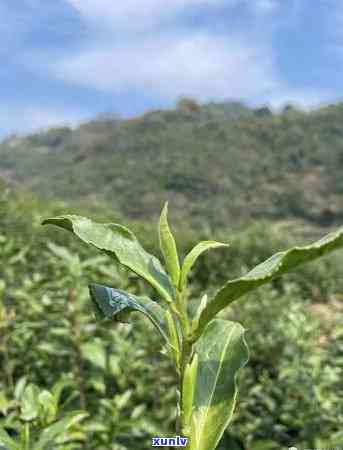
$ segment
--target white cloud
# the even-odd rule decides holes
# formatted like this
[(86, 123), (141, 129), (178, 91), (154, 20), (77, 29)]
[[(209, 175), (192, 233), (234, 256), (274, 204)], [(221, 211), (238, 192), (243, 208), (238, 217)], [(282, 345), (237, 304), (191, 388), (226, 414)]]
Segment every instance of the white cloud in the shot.
[(190, 10), (195, 11), (204, 8), (209, 11), (213, 12), (221, 9), (227, 11), (229, 7), (240, 6), (257, 15), (268, 15), (279, 10), (281, 5), (280, 0), (139, 0), (127, 0), (123, 2), (113, 2), (113, 0), (64, 0), (66, 4), (70, 6), (89, 24), (105, 26), (113, 31), (124, 30), (139, 31), (155, 25), (160, 25), (175, 18)]
[[(71, 7), (84, 22), (81, 28), (75, 28), (84, 40), (77, 49), (75, 42), (69, 47), (45, 49), (43, 44), (38, 50), (19, 53), (21, 62), (35, 74), (48, 78), (55, 78), (76, 86), (83, 86), (113, 95), (132, 96), (136, 92), (139, 99), (156, 99), (159, 104), (174, 102), (180, 95), (194, 96), (201, 101), (231, 99), (244, 100), (248, 102), (270, 103), (272, 107), (277, 108), (288, 102), (293, 102), (303, 107), (317, 105), (326, 99), (328, 93), (293, 90), (284, 80), (278, 71), (272, 41), (273, 33), (277, 31), (281, 19), (288, 20), (280, 11), (285, 9), (282, 0), (148, 0), (116, 2), (112, 0), (58, 0), (54, 5), (59, 5), (76, 27), (80, 25), (74, 14), (70, 15)], [(13, 125), (18, 123), (25, 131), (59, 124), (66, 121), (76, 123), (85, 116), (81, 112), (58, 109), (24, 108), (23, 111), (15, 110), (6, 115), (0, 111), (0, 126), (4, 129), (14, 131)], [(241, 6), (245, 14), (237, 34), (230, 28), (226, 34), (218, 34), (216, 18), (219, 11), (231, 23), (229, 6)], [(195, 23), (185, 31), (183, 24), (188, 12), (198, 12), (201, 7), (208, 20), (207, 25)], [(40, 0), (22, 0), (36, 7)], [(45, 11), (46, 16), (52, 19), (56, 14)], [(290, 0), (289, 7), (296, 5), (298, 0)]]
[[(62, 80), (81, 86), (86, 86), (114, 94), (123, 94), (131, 92), (144, 92), (144, 95), (170, 101), (181, 95), (193, 95), (202, 100), (226, 98), (247, 98), (260, 95), (276, 88), (279, 83), (275, 68), (273, 50), (266, 40), (268, 26), (265, 19), (263, 29), (259, 28), (258, 33), (247, 31), (248, 38), (243, 39), (243, 29), (240, 37), (224, 37), (213, 31), (205, 31), (199, 26), (189, 27), (186, 36), (182, 30), (182, 19), (188, 10), (197, 11), (201, 7), (205, 7), (208, 13), (218, 12), (222, 7), (225, 14), (229, 14), (228, 7), (240, 5), (246, 7), (251, 12), (265, 18), (276, 10), (280, 0), (139, 0), (130, 0), (115, 3), (111, 0), (63, 0), (77, 11), (89, 27), (88, 44), (77, 53), (66, 55), (63, 59), (48, 65), (53, 75)], [(123, 32), (120, 36), (115, 32), (119, 30)], [(146, 33), (142, 38), (142, 30)]]
[(169, 100), (185, 94), (195, 96), (201, 100), (224, 98), (248, 98), (265, 92), (276, 87), (277, 79), (274, 69), (271, 49), (245, 43), (239, 39), (228, 38), (202, 33), (195, 33), (181, 37), (160, 37), (105, 49), (86, 50), (51, 66), (52, 73), (59, 78), (76, 84), (90, 87), (116, 94), (120, 94), (135, 90), (164, 99)]
[(75, 126), (87, 118), (90, 115), (80, 111), (73, 111), (61, 108), (47, 108), (31, 106), (25, 106), (21, 107), (17, 106), (0, 109), (0, 136), (4, 136), (15, 133), (27, 133), (39, 130), (43, 130), (51, 127), (67, 125), (70, 126)]
[(123, 40), (117, 41), (109, 30), (105, 33), (107, 38), (96, 39), (97, 33), (93, 28), (93, 42), (79, 52), (68, 56), (49, 66), (52, 74), (60, 79), (73, 84), (92, 88), (115, 95), (137, 92), (160, 101), (174, 101), (181, 95), (191, 95), (202, 101), (223, 99), (228, 98), (253, 102), (257, 99), (261, 102), (267, 102), (276, 109), (289, 101), (303, 107), (319, 104), (327, 93), (301, 92), (291, 89), (278, 73), (273, 48), (271, 44), (269, 25), (275, 13), (280, 11), (280, 0), (175, 0), (165, 3), (160, 0), (142, 0), (138, 9), (136, 0), (128, 0), (113, 7), (111, 0), (67, 0), (89, 22), (117, 24), (122, 27), (135, 26), (140, 22), (140, 27), (160, 23), (188, 7), (226, 7), (240, 4), (248, 6), (249, 11), (255, 15), (257, 20), (263, 21), (264, 27), (256, 29), (225, 37), (214, 32), (203, 31), (199, 28), (188, 30), (187, 34), (181, 33), (176, 25), (142, 37), (127, 28), (128, 33)]
[(137, 30), (145, 28), (152, 25), (158, 24), (173, 16), (183, 12), (192, 7), (206, 7), (215, 8), (219, 6), (227, 6), (239, 0), (139, 0), (126, 0), (122, 2), (115, 2), (112, 0), (65, 0), (65, 2), (71, 6), (88, 22), (112, 27), (113, 31), (120, 29), (126, 29)]

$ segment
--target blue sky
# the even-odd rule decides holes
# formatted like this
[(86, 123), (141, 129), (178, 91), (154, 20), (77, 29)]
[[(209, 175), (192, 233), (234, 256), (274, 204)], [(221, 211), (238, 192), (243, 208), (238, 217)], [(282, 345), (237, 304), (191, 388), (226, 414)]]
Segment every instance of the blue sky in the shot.
[(191, 96), (202, 102), (210, 101), (241, 100), (250, 105), (267, 104), (276, 109), (289, 101), (305, 109), (343, 100), (343, 0), (127, 0), (123, 1), (107, 0), (0, 0), (0, 54), (2, 61), (0, 72), (0, 138), (16, 131), (20, 133), (65, 123), (73, 125), (104, 112), (114, 112), (124, 117), (136, 115), (147, 110), (173, 106), (181, 95)]

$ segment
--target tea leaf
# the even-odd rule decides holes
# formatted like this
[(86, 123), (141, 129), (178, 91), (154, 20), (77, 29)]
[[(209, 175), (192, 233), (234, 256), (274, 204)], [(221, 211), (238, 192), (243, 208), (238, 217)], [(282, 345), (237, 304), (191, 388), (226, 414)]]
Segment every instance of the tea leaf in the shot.
[(178, 369), (180, 368), (180, 346), (179, 335), (176, 326), (175, 322), (170, 311), (166, 309), (165, 314), (165, 316), (168, 328), (169, 338), (171, 343), (172, 349)]
[(22, 420), (27, 421), (31, 421), (37, 418), (39, 413), (39, 407), (40, 407), (38, 398), (39, 396), (39, 388), (33, 384), (29, 384), (25, 389), (22, 399), (21, 406), (21, 416)]
[(195, 346), (195, 351), (198, 356), (198, 363), (196, 383), (193, 401), (193, 410), (191, 423), (190, 450), (214, 450), (218, 444), (233, 415), (238, 390), (237, 385), (238, 371), (248, 362), (248, 349), (244, 339), (244, 329), (240, 324), (220, 319), (215, 319), (208, 324), (203, 334)]
[(140, 244), (135, 236), (130, 230), (119, 224), (109, 223), (102, 224), (80, 216), (72, 215), (66, 215), (44, 220), (41, 224), (52, 224), (63, 228), (73, 233), (84, 242), (93, 246), (115, 258), (119, 263), (128, 268), (143, 278), (154, 287), (161, 296), (170, 303), (175, 294), (171, 281), (165, 272), (159, 260), (154, 256), (148, 253)]
[(110, 318), (115, 318), (118, 322), (125, 320), (130, 313), (134, 311), (140, 312), (149, 318), (149, 319), (161, 334), (167, 343), (169, 343), (169, 339), (167, 333), (167, 325), (165, 324), (164, 317), (165, 310), (157, 303), (146, 297), (139, 297), (128, 293), (124, 291), (97, 284), (90, 284), (89, 287), (91, 299), (92, 299), (96, 314), (99, 319)]
[(228, 244), (221, 243), (214, 241), (203, 241), (199, 243), (188, 253), (183, 262), (179, 286), (180, 292), (184, 289), (186, 285), (188, 275), (192, 267), (199, 256), (204, 252), (210, 249), (222, 247), (229, 246)]
[(196, 328), (198, 324), (199, 320), (200, 317), (202, 312), (205, 308), (208, 302), (208, 298), (207, 294), (204, 294), (201, 299), (200, 302), (200, 303), (197, 309), (192, 322), (192, 327)]
[(333, 251), (343, 247), (343, 228), (329, 234), (311, 245), (299, 247), (295, 247), (286, 251), (276, 253), (268, 259), (254, 268), (249, 273), (242, 277), (237, 279), (228, 281), (217, 293), (213, 299), (209, 302), (201, 314), (199, 320), (197, 328), (193, 332), (193, 339), (195, 340), (200, 336), (202, 331), (209, 322), (215, 317), (217, 313), (223, 309), (235, 300), (260, 286), (269, 282), (285, 273), (290, 271), (301, 265), (316, 259)]
[(168, 215), (168, 203), (166, 203), (163, 209), (160, 217), (159, 228), (159, 237), (161, 250), (163, 254), (168, 273), (170, 274), (173, 284), (177, 287), (179, 282), (180, 272), (180, 268), (178, 255), (175, 240), (173, 236), (169, 227), (167, 215)]
[(60, 437), (64, 433), (71, 427), (87, 417), (87, 413), (80, 411), (76, 411), (71, 413), (67, 414), (61, 419), (43, 430), (40, 437), (39, 441), (35, 445), (35, 450), (48, 450), (52, 448), (52, 444), (54, 444), (56, 439)]
[(0, 428), (0, 449), (2, 448), (5, 450), (21, 450), (21, 448), (20, 444), (11, 438), (5, 430), (1, 427)]
[(183, 424), (185, 428), (183, 431), (186, 436), (190, 433), (190, 429), (191, 419), (193, 409), (194, 389), (195, 391), (197, 373), (198, 365), (198, 356), (199, 355), (195, 354), (191, 362), (187, 364), (185, 370), (183, 383), (182, 388), (182, 404), (183, 420)]

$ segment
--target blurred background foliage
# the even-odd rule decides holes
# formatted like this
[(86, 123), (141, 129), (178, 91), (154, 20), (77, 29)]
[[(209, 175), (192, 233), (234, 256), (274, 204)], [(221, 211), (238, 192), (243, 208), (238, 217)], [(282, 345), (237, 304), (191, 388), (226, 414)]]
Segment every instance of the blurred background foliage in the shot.
[[(191, 99), (182, 99), (176, 110), (156, 112), (128, 121), (105, 116), (74, 130), (61, 128), (22, 138), (12, 137), (0, 145), (0, 168), (3, 179), (0, 183), (0, 426), (12, 438), (29, 439), (35, 449), (40, 436), (50, 434), (49, 449), (142, 450), (150, 448), (152, 435), (174, 435), (176, 374), (163, 352), (162, 343), (148, 321), (136, 314), (130, 324), (97, 323), (93, 316), (87, 290), (88, 282), (99, 282), (138, 294), (147, 293), (154, 298), (155, 293), (134, 275), (118, 267), (115, 262), (78, 242), (65, 232), (39, 225), (43, 217), (68, 212), (84, 214), (101, 221), (116, 221), (131, 227), (148, 251), (159, 256), (156, 219), (164, 200), (170, 199), (170, 216), (182, 256), (199, 240), (210, 238), (230, 243), (230, 249), (218, 249), (201, 257), (191, 275), (190, 309), (194, 308), (204, 292), (210, 295), (226, 280), (240, 275), (275, 252), (300, 243), (305, 244), (323, 235), (342, 221), (340, 180), (342, 135), (339, 124), (343, 116), (342, 105), (337, 105), (306, 114), (289, 107), (277, 116), (266, 108), (251, 110), (239, 104), (212, 104), (200, 106)], [(246, 328), (251, 359), (242, 376), (239, 404), (233, 425), (224, 437), (219, 450), (239, 449), (260, 450), (294, 446), (301, 448), (331, 448), (343, 446), (343, 302), (343, 255), (339, 252), (259, 289), (225, 311), (222, 316), (240, 321)]]

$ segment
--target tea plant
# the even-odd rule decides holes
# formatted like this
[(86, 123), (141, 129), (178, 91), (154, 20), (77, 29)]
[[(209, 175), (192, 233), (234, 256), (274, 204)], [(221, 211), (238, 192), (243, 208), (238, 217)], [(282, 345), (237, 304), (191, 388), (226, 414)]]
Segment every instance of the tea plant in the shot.
[(84, 412), (80, 411), (74, 411), (66, 413), (61, 413), (60, 399), (62, 391), (68, 382), (68, 380), (62, 378), (50, 391), (44, 389), (40, 391), (39, 387), (33, 384), (26, 384), (26, 378), (21, 378), (18, 382), (15, 387), (13, 400), (8, 400), (4, 397), (1, 403), (2, 409), (7, 410), (6, 418), (0, 425), (0, 448), (4, 448), (7, 450), (51, 450), (51, 448), (60, 448), (64, 450), (73, 450), (79, 448), (81, 443), (85, 440), (85, 432), (77, 425), (88, 415)]
[[(175, 377), (171, 369), (171, 362), (157, 352), (159, 348), (158, 335), (146, 334), (145, 321), (140, 320), (135, 326), (125, 325), (109, 329), (95, 322), (89, 313), (87, 279), (97, 279), (106, 284), (110, 279), (117, 286), (135, 293), (142, 289), (137, 276), (126, 272), (122, 267), (114, 268), (107, 256), (98, 255), (85, 247), (79, 258), (73, 248), (68, 249), (52, 242), (32, 243), (24, 256), (18, 257), (20, 249), (27, 247), (27, 238), (20, 236), (13, 236), (10, 228), (0, 243), (0, 423), (13, 439), (17, 438), (21, 428), (7, 428), (9, 417), (18, 411), (2, 407), (15, 401), (13, 386), (24, 374), (29, 382), (48, 390), (64, 376), (68, 376), (71, 382), (62, 393), (70, 399), (62, 414), (68, 414), (83, 407), (85, 400), (88, 417), (82, 422), (87, 439), (84, 444), (79, 443), (76, 448), (104, 450), (133, 450), (138, 439), (140, 450), (151, 448), (151, 435), (172, 428), (174, 421), (171, 407), (176, 395), (156, 381), (161, 379), (168, 385), (173, 385)], [(70, 297), (70, 289), (74, 290), (71, 304), (66, 305), (65, 299)], [(63, 233), (60, 239), (53, 239), (56, 243), (65, 240)], [(75, 332), (75, 324), (81, 333)], [(133, 348), (134, 342), (141, 343)], [(157, 349), (152, 355), (150, 349)], [(146, 388), (155, 384), (154, 389)]]
[[(230, 427), (230, 432), (240, 437), (244, 443), (244, 448), (251, 450), (265, 449), (272, 450), (287, 448), (292, 445), (298, 448), (340, 448), (343, 444), (343, 436), (341, 426), (343, 418), (343, 392), (341, 388), (341, 382), (343, 374), (342, 353), (343, 337), (343, 305), (338, 294), (323, 297), (322, 303), (314, 303), (311, 297), (303, 298), (298, 286), (288, 281), (281, 287), (285, 292), (281, 294), (279, 285), (267, 285), (251, 294), (249, 301), (243, 303), (237, 302), (230, 310), (228, 317), (243, 321), (253, 339), (249, 343), (251, 357), (241, 379), (240, 394), (241, 398), (239, 411)], [(320, 317), (316, 314), (320, 307)]]
[(97, 284), (90, 284), (90, 293), (98, 318), (113, 318), (117, 321), (127, 321), (130, 312), (139, 312), (148, 317), (165, 342), (167, 352), (173, 360), (179, 381), (178, 390), (179, 395), (178, 408), (177, 431), (189, 439), (188, 449), (193, 450), (214, 450), (232, 419), (237, 397), (237, 385), (239, 370), (248, 362), (248, 349), (244, 337), (245, 330), (239, 323), (218, 318), (218, 314), (235, 300), (303, 264), (309, 262), (343, 246), (343, 228), (310, 245), (295, 248), (275, 254), (242, 277), (228, 281), (210, 300), (204, 294), (195, 313), (191, 314), (188, 305), (188, 276), (198, 257), (207, 250), (228, 245), (212, 241), (203, 241), (195, 246), (180, 265), (176, 244), (167, 221), (167, 204), (160, 217), (159, 230), (159, 240), (165, 263), (165, 269), (156, 257), (146, 252), (130, 230), (119, 224), (99, 224), (81, 216), (69, 215), (46, 219), (42, 224), (53, 224), (68, 230), (85, 242), (114, 258), (116, 262), (136, 273), (153, 287), (158, 295), (159, 302), (124, 291)]

